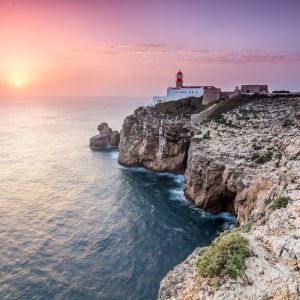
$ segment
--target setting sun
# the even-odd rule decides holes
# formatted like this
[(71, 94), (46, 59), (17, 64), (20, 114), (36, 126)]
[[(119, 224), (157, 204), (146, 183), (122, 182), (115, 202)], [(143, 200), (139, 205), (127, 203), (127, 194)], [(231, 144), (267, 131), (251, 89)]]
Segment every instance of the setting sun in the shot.
[(22, 86), (20, 82), (16, 82), (15, 84), (16, 88), (21, 88), (21, 86)]

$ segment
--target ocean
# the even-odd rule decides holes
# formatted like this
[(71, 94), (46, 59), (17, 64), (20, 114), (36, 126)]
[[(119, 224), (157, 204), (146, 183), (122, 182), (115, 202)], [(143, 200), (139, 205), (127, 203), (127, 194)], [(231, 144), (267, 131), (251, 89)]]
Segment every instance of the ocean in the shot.
[(95, 152), (89, 149), (89, 138), (97, 133), (97, 124), (106, 121), (115, 130), (121, 128), (124, 117), (140, 104), (145, 103), (146, 99), (130, 98), (76, 98), (70, 99), (36, 99), (32, 101), (2, 102), (0, 111), (0, 299), (84, 299), (149, 300), (156, 299), (160, 282), (166, 273), (183, 260), (197, 247), (207, 245), (225, 228), (233, 224), (234, 219), (227, 215), (211, 215), (198, 210), (185, 200), (183, 193), (183, 175), (153, 173), (140, 168), (125, 168), (118, 165), (116, 150)]

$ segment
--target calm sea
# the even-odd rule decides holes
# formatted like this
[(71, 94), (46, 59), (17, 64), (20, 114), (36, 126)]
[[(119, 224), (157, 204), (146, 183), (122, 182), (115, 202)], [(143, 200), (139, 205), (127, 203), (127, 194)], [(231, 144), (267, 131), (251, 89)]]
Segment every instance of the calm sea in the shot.
[(115, 129), (120, 129), (124, 116), (146, 100), (122, 98), (116, 99), (83, 99), (61, 100), (54, 103), (51, 99), (13, 104), (8, 102), (1, 104), (0, 117), (0, 299), (134, 299), (156, 299), (160, 281), (167, 272), (184, 259), (198, 246), (208, 245), (215, 236), (234, 220), (226, 216), (211, 216), (196, 209), (185, 200), (183, 194), (183, 177), (169, 174), (157, 174), (137, 168), (129, 169), (117, 165), (117, 151), (92, 152), (89, 148), (89, 138), (97, 133), (96, 128), (100, 122), (107, 121)]

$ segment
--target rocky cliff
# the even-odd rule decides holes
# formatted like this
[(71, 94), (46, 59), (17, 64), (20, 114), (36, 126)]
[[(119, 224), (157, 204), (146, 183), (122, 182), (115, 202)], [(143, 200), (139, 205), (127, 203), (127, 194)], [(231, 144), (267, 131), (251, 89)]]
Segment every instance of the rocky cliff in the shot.
[(215, 213), (226, 211), (235, 212), (241, 225), (263, 213), (265, 206), (261, 199), (267, 199), (271, 200), (278, 195), (283, 194), (283, 190), (294, 191), (299, 187), (299, 150), (300, 98), (281, 98), (258, 97), (250, 100), (224, 113), (219, 113), (198, 125), (194, 125), (194, 135), (191, 141), (185, 177), (185, 194), (199, 207)]
[(245, 260), (246, 266), (245, 274), (236, 280), (224, 277), (219, 279), (218, 286), (214, 286), (199, 275), (195, 262), (199, 256), (199, 249), (166, 276), (161, 284), (159, 299), (300, 299), (300, 149), (300, 97), (264, 97), (260, 96), (250, 100), (224, 113), (218, 113), (200, 124), (194, 126), (194, 133), (188, 155), (187, 168), (185, 174), (185, 194), (198, 207), (213, 212), (229, 211), (236, 213), (239, 225), (249, 224), (250, 231), (241, 233), (250, 241), (250, 257)]
[(190, 138), (192, 133), (189, 121), (188, 116), (184, 115), (176, 115), (164, 114), (151, 107), (146, 108), (142, 107), (134, 111), (134, 114), (126, 117), (121, 131), (121, 138), (119, 148), (119, 163), (126, 166), (141, 166), (151, 170), (163, 172), (184, 172), (187, 160), (187, 153), (189, 148)]
[[(240, 233), (249, 241), (250, 255), (245, 261), (246, 269), (243, 276), (234, 280), (223, 276), (218, 278), (217, 285), (200, 276), (195, 263), (205, 249), (198, 249), (167, 275), (161, 283), (159, 299), (300, 299), (300, 128), (300, 95), (255, 95), (253, 96), (241, 96), (236, 99), (217, 104), (217, 108), (213, 109), (200, 105), (179, 103), (168, 103), (152, 108), (139, 108), (130, 116), (125, 119), (121, 134), (119, 163), (129, 166), (142, 166), (155, 171), (172, 172), (185, 171), (185, 184), (184, 189), (186, 197), (201, 209), (214, 213), (227, 211), (237, 216), (237, 224), (242, 227), (247, 224), (249, 231)], [(193, 118), (201, 123), (190, 122), (190, 114), (199, 113), (206, 118)]]

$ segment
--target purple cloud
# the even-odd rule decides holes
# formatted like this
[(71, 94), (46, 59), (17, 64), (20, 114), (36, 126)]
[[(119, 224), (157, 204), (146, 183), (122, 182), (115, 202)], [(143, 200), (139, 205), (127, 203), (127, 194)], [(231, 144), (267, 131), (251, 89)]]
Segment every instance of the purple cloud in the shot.
[(73, 54), (99, 56), (118, 56), (139, 55), (148, 56), (150, 57), (156, 55), (167, 56), (172, 59), (184, 61), (191, 64), (213, 63), (230, 64), (263, 63), (300, 63), (300, 51), (287, 51), (279, 53), (270, 53), (258, 50), (237, 52), (227, 51), (212, 51), (204, 49), (187, 49), (183, 47), (176, 47), (171, 45), (158, 43), (133, 44), (129, 43), (99, 43), (93, 46), (74, 48), (67, 50)]

